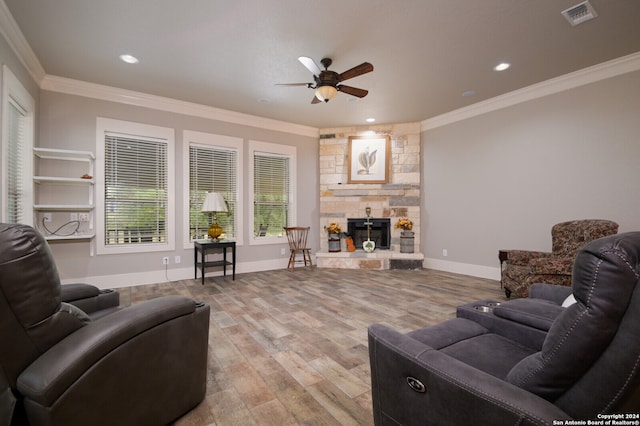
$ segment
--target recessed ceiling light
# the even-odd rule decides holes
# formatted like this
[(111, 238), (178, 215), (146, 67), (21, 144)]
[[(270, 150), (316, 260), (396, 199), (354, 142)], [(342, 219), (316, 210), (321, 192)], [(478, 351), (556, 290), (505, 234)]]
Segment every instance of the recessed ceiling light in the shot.
[(131, 64), (135, 64), (139, 62), (137, 58), (129, 54), (122, 54), (124, 55), (120, 55), (120, 58), (123, 62)]
[(270, 103), (272, 101), (268, 98), (260, 98), (258, 101), (259, 103), (266, 104)]
[(503, 63), (500, 63), (494, 67), (494, 70), (499, 71), (503, 71), (509, 68), (510, 66), (510, 64), (505, 62), (501, 62)]
[(473, 90), (468, 90), (462, 93), (463, 98), (464, 97), (471, 97), (475, 95), (477, 93)]
[(365, 121), (369, 123), (372, 123), (376, 121), (376, 119), (371, 117), (369, 119), (368, 117)]

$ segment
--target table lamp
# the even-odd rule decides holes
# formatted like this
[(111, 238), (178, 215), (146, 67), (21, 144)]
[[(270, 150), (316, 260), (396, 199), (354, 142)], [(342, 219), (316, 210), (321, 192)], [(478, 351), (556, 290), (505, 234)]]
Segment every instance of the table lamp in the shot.
[(218, 240), (219, 236), (223, 233), (223, 229), (217, 223), (217, 212), (226, 212), (228, 211), (226, 203), (222, 195), (215, 192), (208, 192), (205, 197), (201, 211), (208, 213), (213, 214), (213, 221), (208, 230), (209, 236), (214, 240)]

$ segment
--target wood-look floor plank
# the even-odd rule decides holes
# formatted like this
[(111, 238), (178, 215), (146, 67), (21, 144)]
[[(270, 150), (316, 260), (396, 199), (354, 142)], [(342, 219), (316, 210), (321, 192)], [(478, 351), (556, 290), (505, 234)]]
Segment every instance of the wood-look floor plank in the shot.
[(290, 351), (283, 351), (273, 355), (274, 357), (292, 377), (304, 387), (309, 386), (324, 379), (320, 374), (301, 357), (297, 353)]
[(247, 407), (252, 408), (266, 403), (275, 399), (274, 395), (266, 385), (263, 380), (253, 367), (248, 362), (243, 362), (232, 365), (225, 369), (226, 374), (230, 377), (233, 384), (240, 396), (242, 400)]
[(252, 414), (246, 406), (235, 389), (229, 389), (205, 396), (206, 402), (210, 407), (216, 424), (220, 426), (231, 425), (250, 425), (255, 424)]
[(252, 413), (257, 425), (264, 426), (294, 426), (298, 424), (294, 417), (289, 412), (286, 408), (280, 401), (276, 399), (250, 409)]
[(209, 340), (210, 344), (209, 347), (217, 361), (224, 367), (235, 363), (239, 361), (241, 355), (236, 346), (229, 340), (224, 332), (220, 328), (215, 327), (215, 323), (210, 324)]
[(330, 382), (351, 398), (353, 398), (366, 392), (369, 388), (369, 386), (328, 356), (323, 356), (308, 363)]
[(207, 303), (211, 308), (206, 398), (203, 402), (176, 422), (177, 426), (206, 425), (219, 426), (244, 425), (372, 425), (372, 416), (367, 327), (374, 323), (384, 323), (404, 333), (454, 318), (456, 306), (475, 300), (490, 298), (504, 301), (504, 296), (497, 281), (430, 270), (407, 271), (336, 270), (335, 269), (305, 269), (268, 271), (236, 275), (236, 280), (226, 277), (206, 277), (204, 287), (199, 280), (185, 280), (142, 286), (119, 288), (121, 304), (127, 306), (165, 295), (179, 294)]
[(299, 425), (312, 426), (322, 426), (338, 424), (336, 420), (312, 395), (309, 391), (302, 386), (291, 376), (287, 374), (277, 374), (266, 377), (265, 381), (276, 395), (278, 399), (296, 421)]
[(368, 425), (373, 424), (372, 414), (372, 410), (365, 409), (360, 405), (342, 392), (335, 385), (329, 381), (325, 380), (307, 388), (311, 395), (337, 420), (336, 424), (348, 426)]

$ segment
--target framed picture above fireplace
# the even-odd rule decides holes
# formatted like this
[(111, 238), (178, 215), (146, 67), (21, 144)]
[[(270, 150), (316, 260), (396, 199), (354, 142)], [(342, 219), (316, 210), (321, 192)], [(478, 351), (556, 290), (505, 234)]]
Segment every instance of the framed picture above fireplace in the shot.
[(363, 136), (350, 136), (348, 144), (348, 183), (366, 183), (377, 184), (389, 182), (389, 169), (391, 152), (390, 147), (390, 140), (389, 136), (377, 136), (373, 137)]

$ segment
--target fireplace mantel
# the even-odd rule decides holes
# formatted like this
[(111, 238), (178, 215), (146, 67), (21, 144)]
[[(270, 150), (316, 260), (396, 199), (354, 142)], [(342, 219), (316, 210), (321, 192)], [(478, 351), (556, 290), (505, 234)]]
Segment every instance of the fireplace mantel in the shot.
[[(422, 191), (420, 162), (421, 158), (421, 122), (414, 123), (398, 123), (357, 127), (320, 129), (319, 149), (320, 161), (319, 165), (320, 177), (320, 221), (317, 231), (320, 236), (320, 248), (317, 252), (329, 255), (325, 228), (330, 224), (335, 222), (348, 233), (348, 218), (360, 218), (368, 216), (376, 218), (389, 218), (391, 222), (391, 232), (388, 250), (378, 250), (383, 244), (376, 243), (376, 250), (368, 257), (357, 258), (345, 257), (337, 257), (319, 258), (319, 265), (341, 263), (345, 267), (388, 268), (392, 259), (395, 264), (397, 259), (390, 257), (399, 255), (400, 231), (392, 226), (404, 216), (413, 220), (414, 246), (416, 253), (421, 251), (421, 195)], [(390, 173), (388, 183), (348, 183), (349, 143), (349, 136), (361, 136), (366, 132), (378, 135), (389, 135), (391, 139)], [(370, 256), (383, 254), (381, 252), (391, 252), (387, 260)], [(348, 256), (344, 246), (339, 256)], [(361, 255), (366, 256), (359, 246)], [(353, 256), (359, 255), (357, 250)]]

